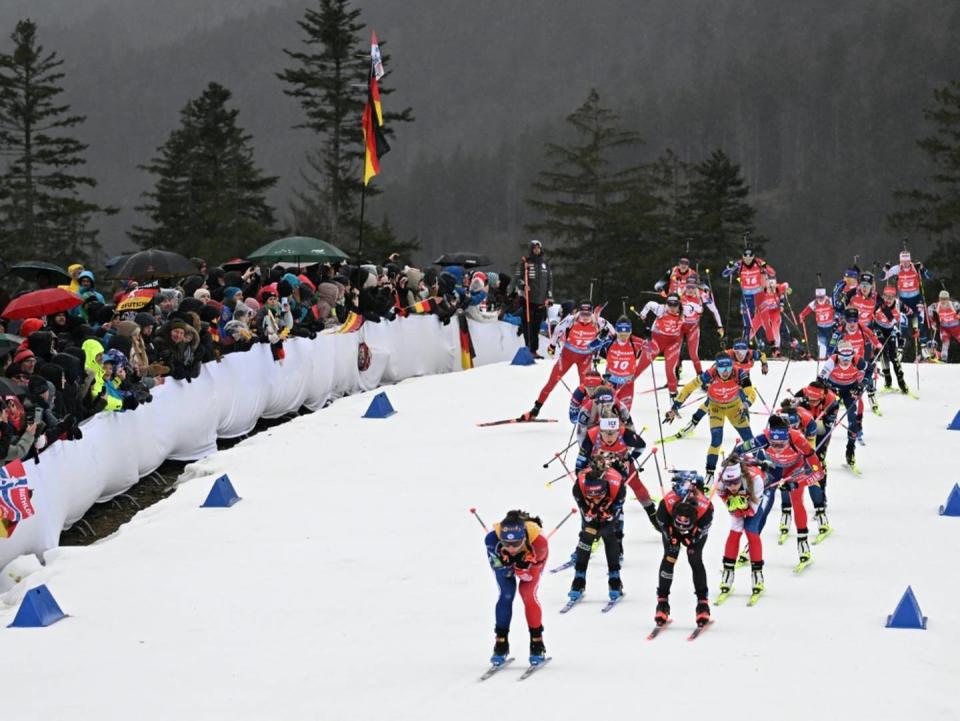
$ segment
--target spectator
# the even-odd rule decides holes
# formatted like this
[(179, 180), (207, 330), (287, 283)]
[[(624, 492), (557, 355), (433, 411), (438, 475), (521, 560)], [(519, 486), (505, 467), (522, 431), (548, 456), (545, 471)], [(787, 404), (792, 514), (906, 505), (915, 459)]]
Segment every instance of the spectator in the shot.
[(99, 339), (89, 338), (83, 342), (82, 349), (85, 359), (85, 367), (89, 378), (92, 373), (92, 380), (84, 400), (92, 415), (103, 410), (110, 411), (117, 411), (122, 409), (123, 405), (121, 401), (108, 395), (105, 385), (103, 364), (104, 348)]
[(277, 293), (270, 291), (265, 296), (265, 303), (262, 310), (260, 326), (261, 331), (270, 344), (271, 351), (275, 361), (282, 361), (285, 356), (283, 341), (288, 335), (293, 325), (293, 320), (290, 313), (289, 304), (286, 299), (282, 306)]
[(75, 294), (80, 295), (79, 274), (85, 270), (82, 264), (76, 263), (68, 266), (67, 271), (70, 276), (70, 282), (67, 284), (59, 286), (61, 288)]
[(538, 356), (540, 326), (546, 317), (546, 307), (552, 303), (553, 276), (539, 240), (530, 240), (528, 255), (520, 259), (515, 274), (516, 289), (523, 295), (523, 312), (521, 330), (525, 337), (526, 343), (531, 352)]
[(37, 428), (37, 423), (32, 416), (28, 419), (26, 410), (17, 397), (12, 395), (6, 395), (4, 399), (4, 408), (0, 414), (0, 450), (4, 451), (3, 463), (26, 458), (34, 446)]
[(95, 276), (90, 270), (83, 270), (78, 274), (79, 290), (79, 294), (82, 299), (86, 300), (92, 297), (102, 304), (105, 302), (103, 296), (95, 289)]
[(173, 379), (190, 381), (199, 376), (201, 366), (201, 360), (197, 352), (200, 342), (199, 333), (191, 326), (179, 319), (173, 319), (158, 330), (154, 344), (158, 361), (170, 369), (170, 375)]

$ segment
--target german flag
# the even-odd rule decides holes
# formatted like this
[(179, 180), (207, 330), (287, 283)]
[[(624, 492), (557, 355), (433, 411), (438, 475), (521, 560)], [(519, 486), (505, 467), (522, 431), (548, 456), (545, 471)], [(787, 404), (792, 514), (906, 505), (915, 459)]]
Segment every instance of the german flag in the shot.
[[(371, 178), (380, 173), (380, 158), (391, 149), (382, 130), (384, 125), (378, 81), (377, 64), (381, 61), (375, 32), (372, 36), (371, 66), (368, 78), (368, 97), (363, 111), (362, 122), (365, 148), (364, 185), (368, 184)], [(382, 64), (380, 64), (380, 74), (382, 74)]]
[(461, 357), (461, 366), (463, 370), (474, 368), (473, 360), (475, 356), (475, 352), (469, 330), (467, 319), (463, 314), (458, 314), (459, 328), (459, 334)]
[(427, 299), (419, 301), (410, 306), (405, 309), (414, 314), (423, 314), (436, 313), (437, 306), (436, 299), (432, 298), (427, 298)]
[(351, 311), (340, 328), (336, 330), (336, 333), (341, 334), (350, 333), (358, 331), (364, 322), (363, 316)]

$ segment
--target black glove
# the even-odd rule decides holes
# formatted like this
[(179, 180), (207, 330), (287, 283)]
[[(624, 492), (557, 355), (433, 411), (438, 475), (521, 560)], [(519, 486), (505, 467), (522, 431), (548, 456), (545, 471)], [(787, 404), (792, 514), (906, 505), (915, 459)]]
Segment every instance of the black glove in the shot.
[(139, 403), (134, 396), (126, 396), (123, 400), (123, 406), (122, 406), (124, 410), (134, 410), (138, 407)]

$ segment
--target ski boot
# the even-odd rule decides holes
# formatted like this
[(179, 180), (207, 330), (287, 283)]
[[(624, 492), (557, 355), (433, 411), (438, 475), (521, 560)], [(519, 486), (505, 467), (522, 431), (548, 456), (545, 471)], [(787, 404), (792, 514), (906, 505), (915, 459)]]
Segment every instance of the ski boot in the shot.
[(855, 446), (853, 440), (848, 440), (846, 448), (845, 459), (847, 465), (852, 467), (855, 466), (856, 461), (855, 456)]
[(737, 567), (744, 565), (749, 562), (749, 546), (745, 546), (740, 552), (736, 560), (735, 565)]
[(675, 434), (675, 438), (679, 439), (683, 438), (693, 432), (697, 424), (694, 420), (691, 420), (682, 428)]
[(724, 557), (723, 560), (723, 567), (722, 576), (719, 588), (721, 594), (728, 594), (732, 590), (735, 573), (735, 559)]
[(608, 572), (608, 577), (609, 597), (611, 601), (614, 601), (623, 595), (622, 584), (619, 570)]
[(764, 591), (763, 561), (759, 561), (752, 564), (752, 595), (758, 595)]
[(530, 411), (528, 411), (521, 415), (519, 420), (524, 421), (529, 421), (537, 418), (542, 407), (542, 404), (538, 401), (536, 401)]
[(815, 509), (815, 518), (818, 525), (818, 535), (822, 535), (832, 530), (824, 507), (823, 507)]
[(868, 396), (872, 412), (875, 414), (879, 413), (879, 406), (878, 402), (876, 398), (875, 392), (869, 392)]
[(574, 577), (568, 596), (571, 601), (576, 601), (582, 596), (585, 589), (586, 579), (586, 572), (577, 570)]
[(669, 394), (670, 402), (671, 404), (677, 399), (678, 395), (678, 391), (670, 391)]
[(697, 603), (696, 610), (696, 623), (698, 627), (706, 626), (710, 620), (710, 608), (708, 600), (705, 598), (700, 598)]
[(711, 470), (707, 470), (705, 474), (704, 481), (704, 485), (703, 492), (709, 494), (710, 490), (713, 485), (715, 477), (715, 471)]
[(903, 376), (902, 372), (897, 375), (897, 380), (900, 391), (903, 394), (909, 394), (909, 389), (905, 382), (904, 376)]
[(500, 666), (505, 662), (509, 654), (509, 642), (508, 640), (509, 628), (496, 627), (495, 632), (496, 636), (493, 654), (490, 659), (490, 663), (494, 666)]
[(808, 532), (806, 528), (798, 529), (797, 536), (797, 544), (800, 563), (807, 563), (811, 558), (811, 552), (808, 540)]
[(545, 661), (545, 647), (542, 636), (544, 628), (542, 625), (535, 628), (530, 628), (530, 646), (529, 665), (534, 666), (539, 665)]
[(783, 507), (781, 510), (781, 517), (779, 527), (779, 531), (782, 537), (788, 534), (792, 518), (792, 507)]
[(654, 619), (657, 626), (664, 626), (669, 619), (670, 607), (667, 597), (658, 597)]
[(884, 385), (884, 390), (887, 391), (892, 389), (892, 376), (890, 370), (885, 368), (883, 369)]

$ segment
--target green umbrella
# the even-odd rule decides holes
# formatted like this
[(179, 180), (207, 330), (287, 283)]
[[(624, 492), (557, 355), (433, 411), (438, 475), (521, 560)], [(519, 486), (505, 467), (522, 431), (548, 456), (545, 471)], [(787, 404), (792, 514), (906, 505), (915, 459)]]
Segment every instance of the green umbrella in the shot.
[(331, 263), (349, 259), (348, 254), (329, 243), (318, 239), (301, 236), (293, 236), (272, 241), (247, 255), (247, 260), (265, 262), (291, 262), (309, 264), (326, 262)]

